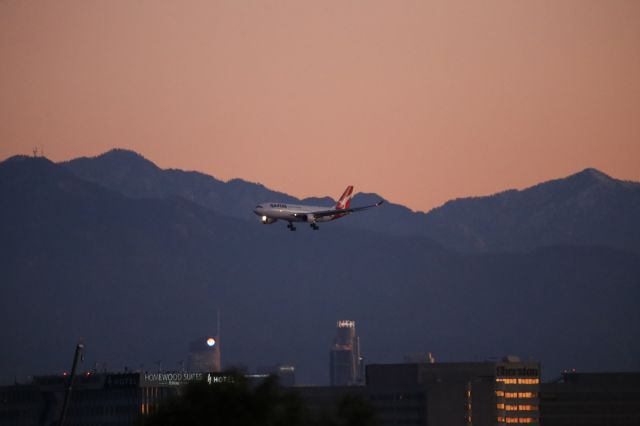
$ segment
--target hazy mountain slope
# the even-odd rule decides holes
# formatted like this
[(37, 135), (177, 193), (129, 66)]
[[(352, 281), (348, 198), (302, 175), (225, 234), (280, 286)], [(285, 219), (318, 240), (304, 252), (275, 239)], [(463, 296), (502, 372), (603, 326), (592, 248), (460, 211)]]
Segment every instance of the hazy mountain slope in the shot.
[(437, 209), (432, 210), (426, 217), (427, 235), (447, 246), (464, 251), (517, 251), (558, 244), (591, 245), (607, 245), (640, 253), (640, 184), (616, 180), (594, 169), (587, 169), (572, 176), (540, 184), (522, 191), (508, 191), (488, 197), (469, 198), (452, 201)]
[[(183, 197), (226, 216), (252, 220), (258, 220), (252, 212), (256, 204), (265, 201), (281, 201), (291, 203), (303, 203), (330, 207), (337, 201), (328, 197), (314, 197), (301, 200), (283, 193), (270, 190), (262, 185), (235, 179), (225, 183), (205, 174), (171, 169), (163, 170), (137, 153), (128, 150), (116, 149), (93, 158), (79, 158), (61, 164), (80, 178), (95, 182), (133, 197), (161, 198), (174, 195)], [(424, 235), (424, 213), (415, 213), (406, 207), (391, 203), (386, 203), (384, 208), (358, 215), (358, 220), (353, 220), (349, 217), (331, 225), (336, 225), (372, 230), (393, 235), (404, 235), (409, 236)], [(359, 194), (354, 197), (353, 205), (373, 204), (383, 198), (375, 194)], [(333, 188), (335, 192), (334, 196), (338, 197), (344, 188)]]
[(393, 362), (410, 352), (431, 351), (441, 360), (482, 358), (513, 353), (542, 360), (545, 370), (553, 374), (561, 368), (597, 369), (637, 369), (640, 356), (640, 312), (636, 309), (640, 294), (640, 257), (604, 248), (552, 248), (521, 254), (462, 255), (446, 251), (423, 238), (389, 237), (382, 234), (327, 226), (320, 232), (286, 232), (282, 229), (228, 218), (179, 198), (133, 199), (79, 179), (47, 160), (21, 157), (0, 163), (0, 306), (3, 382), (17, 375), (67, 370), (76, 340), (83, 336), (88, 347), (86, 366), (106, 361), (110, 368), (158, 368), (156, 360), (166, 369), (177, 368), (192, 339), (210, 333), (215, 324), (215, 308), (222, 309), (223, 363), (254, 366), (286, 361), (297, 364), (300, 382), (326, 383), (328, 352), (337, 319), (356, 319), (367, 362)]
[[(620, 181), (609, 177), (592, 168), (572, 176), (544, 183), (522, 191), (508, 191), (488, 197), (467, 198), (451, 201), (427, 214), (413, 211), (401, 205), (387, 203), (382, 207), (348, 217), (329, 225), (370, 230), (396, 236), (417, 236), (429, 238), (454, 249), (467, 252), (519, 251), (559, 244), (588, 245), (606, 245), (640, 253), (640, 184)], [(95, 182), (133, 197), (155, 197), (180, 196), (227, 216), (256, 221), (251, 209), (259, 202), (273, 200), (288, 202), (299, 202), (296, 198), (270, 190), (261, 185), (247, 182), (238, 179), (225, 183), (200, 173), (161, 169), (132, 151), (114, 150), (94, 158), (81, 158), (62, 164), (80, 178)], [(352, 205), (362, 205), (376, 203), (381, 197), (375, 194), (357, 194)], [(330, 206), (334, 201), (328, 198), (312, 198), (302, 202)]]
[(163, 170), (137, 153), (127, 150), (115, 149), (92, 159), (84, 157), (60, 164), (82, 179), (97, 183), (131, 197), (142, 198), (164, 198), (170, 196), (179, 196), (216, 211), (222, 215), (246, 219), (256, 219), (252, 211), (256, 204), (265, 200), (282, 200), (286, 202), (299, 201), (293, 197), (270, 190), (259, 184), (255, 184), (236, 179), (226, 183), (199, 172), (190, 172), (174, 169)]

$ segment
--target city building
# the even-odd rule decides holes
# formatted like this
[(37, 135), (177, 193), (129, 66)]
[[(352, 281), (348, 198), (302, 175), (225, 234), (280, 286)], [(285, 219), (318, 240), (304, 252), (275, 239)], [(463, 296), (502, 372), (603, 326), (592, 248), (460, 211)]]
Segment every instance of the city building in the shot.
[[(164, 400), (179, 393), (182, 386), (197, 382), (213, 385), (230, 382), (234, 378), (222, 373), (156, 372), (158, 373), (84, 373), (75, 377), (68, 410), (66, 417), (65, 426), (98, 425), (138, 425), (142, 415), (153, 413)], [(65, 375), (34, 377), (30, 383), (0, 386), (0, 426), (19, 426), (56, 425), (60, 418), (69, 377)], [(257, 378), (246, 376), (249, 382), (262, 379), (267, 376)]]
[(260, 367), (256, 370), (258, 374), (274, 376), (278, 378), (278, 382), (281, 386), (286, 387), (291, 387), (295, 385), (295, 366), (291, 364), (278, 364), (273, 366)]
[(561, 378), (551, 383), (542, 383), (540, 391), (540, 416), (541, 424), (552, 426), (594, 426), (598, 425), (621, 426), (640, 425), (640, 373), (578, 373), (572, 372), (563, 374)]
[(426, 353), (412, 353), (405, 355), (404, 359), (404, 363), (435, 363), (436, 361), (431, 351)]
[(331, 386), (345, 386), (362, 385), (364, 377), (364, 365), (360, 350), (360, 343), (359, 338), (356, 334), (355, 321), (349, 320), (341, 320), (337, 322), (337, 333), (330, 352), (330, 382)]
[(513, 356), (498, 362), (414, 363), (383, 365), (368, 365), (366, 371), (366, 384), (370, 399), (377, 412), (382, 425), (402, 424), (409, 425), (440, 425), (471, 424), (476, 426), (510, 424), (539, 425), (539, 405), (538, 398), (540, 378), (540, 364), (535, 362), (522, 362)]
[(215, 336), (201, 337), (190, 344), (189, 357), (188, 355), (187, 371), (192, 372), (218, 372), (222, 371), (220, 338), (221, 334), (220, 310), (216, 311), (216, 332)]
[(522, 362), (516, 357), (507, 357), (499, 361), (473, 362), (435, 362), (433, 357), (426, 355), (416, 357), (424, 361), (398, 364), (371, 364), (366, 367), (366, 386), (299, 387), (295, 388), (307, 405), (318, 412), (331, 412), (339, 401), (347, 395), (366, 399), (372, 407), (381, 426), (401, 425), (412, 426), (450, 426), (454, 425), (497, 426), (504, 424), (540, 425), (539, 404), (540, 364), (536, 362)]
[[(107, 424), (114, 425), (134, 425), (141, 415), (152, 411), (162, 399), (175, 394), (176, 388), (172, 386), (158, 386), (150, 382), (146, 382), (140, 373), (120, 374), (100, 374), (86, 373), (75, 377), (65, 425)], [(57, 424), (61, 414), (68, 379), (66, 375), (35, 377), (30, 384), (0, 387), (0, 424), (7, 426), (47, 425)]]
[(189, 353), (188, 360), (187, 371), (192, 372), (221, 372), (220, 346), (218, 336), (215, 337), (202, 337), (191, 343)]

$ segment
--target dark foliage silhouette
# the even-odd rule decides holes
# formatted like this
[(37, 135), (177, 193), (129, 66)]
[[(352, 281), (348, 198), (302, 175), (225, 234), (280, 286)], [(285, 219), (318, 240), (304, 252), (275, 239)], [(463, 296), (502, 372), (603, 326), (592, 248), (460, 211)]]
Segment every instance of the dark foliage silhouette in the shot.
[(209, 385), (205, 383), (197, 383), (186, 386), (181, 394), (167, 400), (161, 404), (156, 412), (142, 419), (142, 426), (171, 426), (175, 425), (196, 426), (204, 425), (213, 426), (335, 426), (375, 426), (374, 413), (370, 405), (363, 399), (348, 395), (341, 400), (335, 410), (325, 413), (313, 413), (308, 410), (295, 391), (279, 387), (276, 377), (270, 377), (252, 387), (240, 372), (230, 372), (229, 376), (234, 378), (232, 382)]

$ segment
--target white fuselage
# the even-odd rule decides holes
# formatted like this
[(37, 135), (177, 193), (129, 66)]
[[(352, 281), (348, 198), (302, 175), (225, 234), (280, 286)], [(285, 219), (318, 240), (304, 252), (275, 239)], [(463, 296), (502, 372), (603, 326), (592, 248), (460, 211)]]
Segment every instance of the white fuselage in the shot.
[(316, 217), (311, 212), (326, 211), (334, 209), (334, 207), (301, 205), (288, 204), (288, 203), (269, 202), (259, 204), (254, 210), (255, 214), (262, 217), (263, 223), (268, 219), (282, 220), (292, 222), (310, 222), (310, 223), (331, 221), (341, 216), (340, 214)]

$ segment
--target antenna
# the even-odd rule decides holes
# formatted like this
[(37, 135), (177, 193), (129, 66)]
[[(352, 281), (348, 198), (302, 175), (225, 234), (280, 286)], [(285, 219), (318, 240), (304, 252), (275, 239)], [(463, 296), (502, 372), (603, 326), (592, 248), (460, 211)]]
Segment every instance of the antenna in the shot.
[(216, 326), (217, 330), (216, 331), (216, 335), (217, 343), (215, 349), (215, 364), (216, 364), (215, 368), (218, 372), (221, 371), (221, 350), (220, 348), (221, 340), (220, 336), (221, 330), (220, 309), (218, 306), (217, 310), (216, 321), (217, 322)]
[(220, 337), (220, 310), (221, 309), (217, 308), (217, 317), (216, 322), (217, 326), (216, 337), (219, 341)]
[(33, 157), (37, 157), (38, 151), (37, 145), (36, 147), (35, 145), (32, 151), (33, 155)]

